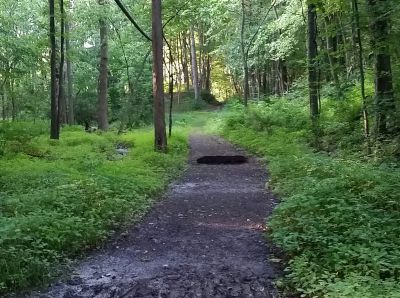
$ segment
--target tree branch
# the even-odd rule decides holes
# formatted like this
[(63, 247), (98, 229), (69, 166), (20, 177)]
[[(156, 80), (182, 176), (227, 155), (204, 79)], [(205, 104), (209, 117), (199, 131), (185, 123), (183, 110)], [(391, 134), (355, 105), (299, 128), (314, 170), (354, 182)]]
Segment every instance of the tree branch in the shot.
[(274, 7), (276, 3), (277, 0), (274, 0), (271, 4), (271, 5), (268, 10), (263, 20), (250, 40), (246, 51), (246, 56), (248, 56), (250, 49), (254, 41), (261, 29), (269, 14)]
[(148, 41), (152, 41), (152, 40), (141, 28), (136, 22), (124, 6), (121, 2), (120, 0), (114, 0), (119, 7), (125, 15), (134, 26)]

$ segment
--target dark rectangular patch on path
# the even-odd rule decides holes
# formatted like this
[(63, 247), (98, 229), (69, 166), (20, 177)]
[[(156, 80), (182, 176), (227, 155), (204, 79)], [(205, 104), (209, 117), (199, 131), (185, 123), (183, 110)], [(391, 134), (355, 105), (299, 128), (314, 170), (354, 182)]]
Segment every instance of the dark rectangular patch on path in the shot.
[(200, 158), (197, 159), (197, 163), (202, 164), (214, 165), (231, 164), (240, 164), (247, 163), (248, 159), (244, 156), (240, 155), (226, 156), (217, 155), (215, 156), (204, 156)]

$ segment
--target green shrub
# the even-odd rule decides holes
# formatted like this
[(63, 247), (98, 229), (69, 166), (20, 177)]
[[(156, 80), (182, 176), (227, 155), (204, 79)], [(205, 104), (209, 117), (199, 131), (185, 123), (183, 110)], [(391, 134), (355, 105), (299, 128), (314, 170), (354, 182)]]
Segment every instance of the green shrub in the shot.
[[(41, 151), (37, 148), (33, 148), (34, 146), (30, 143), (32, 139), (41, 135), (48, 131), (48, 122), (39, 122), (35, 123), (29, 122), (0, 122), (0, 156), (4, 155), (8, 152), (15, 153), (23, 152), (24, 150), (28, 153), (30, 152), (34, 155), (43, 155), (39, 151)], [(30, 147), (29, 149), (26, 147)]]
[(205, 102), (211, 105), (215, 105), (216, 106), (221, 105), (221, 104), (212, 93), (206, 90), (202, 90), (201, 93), (201, 99)]

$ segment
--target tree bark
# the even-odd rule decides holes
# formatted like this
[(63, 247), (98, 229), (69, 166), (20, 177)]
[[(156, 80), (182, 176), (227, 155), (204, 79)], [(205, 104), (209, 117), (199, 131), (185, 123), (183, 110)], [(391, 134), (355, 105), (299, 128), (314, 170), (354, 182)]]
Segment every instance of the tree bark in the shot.
[(10, 84), (10, 88), (9, 86), (11, 101), (11, 109), (12, 107), (11, 113), (13, 123), (17, 118), (17, 106), (14, 89), (14, 78), (12, 78), (9, 80)]
[(176, 56), (175, 62), (176, 60), (176, 73), (175, 86), (177, 89), (179, 95), (181, 84), (181, 80), (183, 72), (182, 67), (181, 60), (182, 62), (181, 55), (181, 48), (179, 42), (180, 44), (180, 37), (179, 39), (180, 33), (178, 33), (178, 37), (176, 38), (174, 44)]
[(339, 56), (338, 59), (340, 70), (345, 73), (348, 69), (347, 65), (348, 63), (346, 47), (346, 40), (344, 26), (343, 26), (340, 14), (337, 14), (336, 19), (337, 24), (338, 28), (337, 41), (337, 47)]
[(57, 67), (56, 65), (57, 61), (55, 27), (55, 9), (54, 0), (49, 0), (49, 8), (50, 34), (50, 38), (51, 52), (50, 56), (51, 76), (50, 89), (51, 89), (50, 93), (51, 101), (51, 120), (50, 139), (59, 139), (59, 119), (57, 91)]
[(208, 53), (206, 63), (206, 71), (205, 86), (205, 90), (208, 90), (206, 91), (211, 92), (211, 59), (210, 55)]
[(167, 68), (169, 79), (168, 85), (169, 101), (169, 107), (168, 132), (168, 136), (171, 137), (172, 136), (173, 116), (172, 114), (174, 97), (174, 67), (175, 61), (172, 50), (172, 46), (171, 45), (165, 37), (164, 38), (165, 42), (168, 48), (168, 54), (169, 66), (165, 65)]
[(248, 61), (248, 57), (247, 52), (245, 48), (245, 38), (244, 34), (245, 28), (245, 20), (246, 22), (245, 13), (245, 1), (243, 0), (241, 1), (242, 7), (242, 12), (241, 33), (241, 49), (243, 68), (243, 76), (244, 74), (243, 83), (244, 90), (243, 94), (244, 98), (243, 97), (244, 105), (247, 106), (248, 104), (249, 94), (250, 90), (249, 83), (249, 74)]
[[(108, 101), (107, 97), (108, 93), (108, 28), (107, 23), (104, 17), (101, 17), (99, 21), (100, 29), (100, 64), (98, 84), (98, 128), (103, 131), (106, 131), (108, 128)], [(104, 5), (104, 0), (99, 0), (99, 5)]]
[(188, 45), (186, 35), (184, 32), (181, 36), (182, 54), (181, 56), (182, 60), (182, 67), (183, 71), (184, 81), (186, 87), (186, 91), (189, 91), (190, 87), (190, 80), (188, 66), (189, 62), (188, 61), (188, 51), (187, 53)]
[(331, 71), (331, 74), (337, 91), (338, 97), (342, 97), (341, 90), (341, 86), (338, 74), (337, 73), (337, 68), (338, 70), (337, 63), (336, 55), (337, 53), (337, 36), (330, 33), (328, 29), (328, 25), (332, 20), (332, 18), (327, 17), (326, 16), (324, 25), (325, 29), (325, 32), (327, 36), (326, 42), (327, 54), (328, 59)]
[(168, 136), (171, 137), (172, 135), (173, 115), (172, 115), (174, 96), (174, 84), (173, 65), (173, 57), (171, 51), (169, 56), (170, 60), (169, 77), (169, 96), (170, 100), (169, 107), (169, 117)]
[(394, 121), (391, 119), (390, 114), (395, 108), (392, 72), (391, 61), (391, 57), (389, 53), (389, 32), (390, 28), (389, 21), (389, 16), (385, 9), (385, 5), (390, 1), (384, 0), (367, 0), (371, 13), (371, 28), (373, 40), (373, 46), (375, 57), (375, 86), (376, 108), (376, 129), (377, 135), (383, 135), (389, 132)]
[(64, 0), (59, 0), (60, 18), (60, 49), (59, 78), (58, 83), (59, 85), (58, 90), (59, 94), (58, 95), (59, 117), (60, 124), (63, 124), (67, 122), (67, 109), (64, 85), (65, 81), (64, 69), (65, 59), (65, 23), (64, 4)]
[(197, 103), (199, 99), (200, 93), (200, 89), (198, 77), (198, 67), (197, 62), (196, 45), (195, 41), (194, 28), (192, 27), (190, 31), (191, 35), (191, 46), (192, 66), (192, 74), (193, 86), (195, 98), (195, 102)]
[(352, 4), (355, 24), (355, 29), (357, 37), (358, 49), (358, 59), (360, 75), (361, 91), (363, 111), (364, 129), (364, 133), (367, 144), (368, 152), (370, 154), (369, 134), (370, 136), (369, 117), (367, 108), (367, 104), (365, 90), (365, 76), (364, 67), (363, 50), (363, 46), (361, 36), (360, 21), (358, 5), (358, 0), (352, 0)]
[[(277, 62), (277, 66), (279, 83), (279, 89), (278, 94), (281, 95), (288, 90), (287, 67), (285, 62), (286, 61), (281, 58), (279, 58)], [(273, 5), (273, 9), (275, 14), (276, 20), (279, 20), (279, 17), (277, 9), (275, 5)], [(278, 30), (279, 35), (279, 39), (282, 35), (282, 30)]]
[(66, 38), (65, 42), (66, 46), (66, 54), (67, 52), (66, 61), (66, 68), (67, 90), (67, 99), (68, 113), (67, 122), (69, 125), (73, 125), (75, 121), (74, 110), (73, 86), (73, 76), (72, 63), (70, 54), (71, 50), (70, 39), (70, 22), (66, 20), (65, 28)]
[(3, 121), (5, 121), (7, 117), (6, 104), (7, 106), (7, 95), (6, 84), (3, 84), (2, 90), (3, 88), (2, 103), (2, 117)]
[(167, 141), (165, 119), (164, 89), (163, 82), (163, 44), (162, 25), (161, 4), (161, 0), (152, 0), (152, 36), (153, 58), (153, 86), (154, 108), (155, 145), (155, 151), (166, 152), (167, 150)]
[(204, 81), (204, 60), (203, 62), (204, 56), (204, 49), (203, 44), (204, 46), (203, 37), (204, 39), (203, 34), (201, 26), (198, 31), (199, 42), (198, 45), (199, 51), (198, 60), (197, 65), (198, 63), (198, 77), (199, 89), (201, 90), (203, 89)]
[(262, 91), (263, 95), (268, 95), (269, 91), (268, 90), (268, 67), (266, 63), (265, 64), (262, 71)]
[(317, 127), (319, 115), (319, 105), (318, 90), (319, 86), (318, 77), (317, 54), (318, 54), (317, 43), (317, 19), (316, 8), (315, 4), (309, 4), (308, 7), (308, 72), (309, 90), (310, 112), (312, 121), (314, 129), (318, 128)]
[(282, 59), (280, 60), (281, 64), (282, 82), (283, 88), (284, 88), (284, 92), (288, 92), (289, 90), (289, 84), (290, 86), (289, 80), (288, 69), (287, 64), (285, 60)]

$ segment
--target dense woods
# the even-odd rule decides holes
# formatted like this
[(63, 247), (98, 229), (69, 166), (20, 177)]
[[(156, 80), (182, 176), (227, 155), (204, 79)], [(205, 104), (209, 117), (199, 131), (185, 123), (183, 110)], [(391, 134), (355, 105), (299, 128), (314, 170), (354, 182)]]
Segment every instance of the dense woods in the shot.
[[(272, 238), (289, 255), (289, 276), (282, 283), (283, 291), (298, 292), (309, 297), (399, 297), (400, 252), (398, 238), (400, 214), (399, 180), (400, 138), (400, 3), (393, 0), (197, 0), (131, 1), (91, 0), (27, 1), (1, 0), (0, 6), (0, 222), (5, 232), (0, 231), (0, 259), (17, 261), (0, 261), (0, 292), (14, 291), (43, 283), (47, 279), (50, 265), (98, 243), (126, 212), (120, 205), (111, 209), (113, 195), (126, 202), (121, 193), (112, 186), (111, 180), (122, 188), (123, 180), (134, 194), (132, 200), (158, 193), (171, 178), (170, 169), (182, 169), (186, 152), (187, 127), (199, 119), (187, 119), (176, 112), (184, 104), (189, 112), (207, 107), (212, 129), (271, 161), (272, 188), (285, 200), (271, 220)], [(30, 190), (39, 203), (32, 211), (36, 216), (48, 206), (65, 210), (76, 204), (83, 210), (90, 209), (78, 219), (84, 227), (78, 228), (71, 222), (66, 224), (69, 230), (55, 240), (38, 227), (52, 216), (43, 215), (43, 223), (36, 222), (37, 232), (27, 232), (26, 219), (32, 214), (21, 205), (37, 203), (27, 198)], [(137, 167), (127, 178), (108, 162), (116, 145), (129, 148), (137, 146), (133, 136), (143, 145), (138, 156), (130, 157), (125, 166), (129, 171)], [(89, 202), (96, 186), (104, 190), (101, 212)], [(68, 186), (88, 200), (67, 202)], [(128, 210), (146, 209), (149, 202), (130, 202)], [(155, 140), (139, 129), (154, 124)], [(171, 144), (167, 141), (166, 114), (169, 118)], [(81, 212), (65, 215), (60, 211), (55, 220), (62, 222), (62, 216), (72, 217)], [(131, 184), (129, 179), (136, 179), (149, 189)], [(112, 220), (100, 215), (110, 207)], [(210, 112), (223, 103), (225, 107), (222, 113)], [(57, 171), (50, 180), (44, 177), (51, 169)], [(48, 203), (54, 199), (62, 201), (58, 207)], [(56, 187), (66, 187), (56, 194), (49, 195)], [(144, 153), (151, 147), (155, 144), (156, 153)], [(21, 186), (13, 186), (14, 179), (21, 179)], [(179, 126), (174, 140), (173, 125)], [(140, 172), (151, 176), (151, 184)], [(101, 225), (98, 233), (91, 227)], [(68, 234), (76, 228), (79, 235)], [(117, 178), (111, 176), (112, 171), (118, 172)], [(84, 225), (89, 219), (94, 226)], [(70, 250), (62, 248), (72, 243)], [(69, 173), (64, 175), (57, 166)]]
[[(235, 95), (242, 96), (245, 106), (249, 100), (257, 100), (270, 95), (282, 96), (290, 91), (307, 91), (303, 84), (308, 76), (311, 114), (316, 126), (326, 98), (342, 102), (345, 107), (351, 100), (353, 108), (361, 110), (366, 147), (392, 140), (397, 132), (396, 101), (398, 54), (396, 49), (398, 28), (397, 17), (398, 5), (392, 1), (269, 1), (261, 2), (244, 0), (234, 2), (216, 1), (199, 1), (195, 2), (169, 1), (163, 2), (164, 12), (163, 38), (167, 44), (164, 54), (165, 70), (171, 61), (171, 73), (167, 77), (173, 78), (174, 94), (179, 98), (183, 92), (194, 92), (195, 103), (198, 98), (212, 94), (223, 101)], [(151, 100), (149, 40), (143, 37), (140, 31), (148, 37), (151, 27), (151, 8), (148, 3), (119, 3), (133, 20), (135, 27), (113, 1), (61, 1), (38, 2), (31, 5), (24, 1), (14, 2), (2, 1), (1, 113), (3, 120), (52, 119), (51, 138), (58, 138), (58, 125), (78, 123), (87, 126), (97, 126), (102, 130), (107, 130), (109, 124), (123, 128), (135, 127), (151, 122), (152, 107)], [(324, 133), (316, 128), (315, 134)]]

